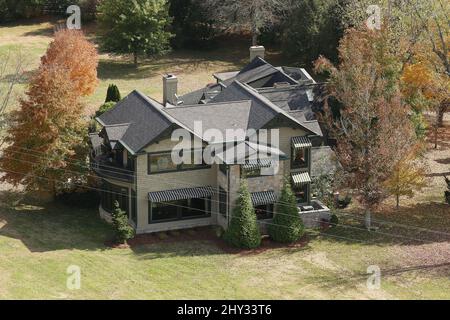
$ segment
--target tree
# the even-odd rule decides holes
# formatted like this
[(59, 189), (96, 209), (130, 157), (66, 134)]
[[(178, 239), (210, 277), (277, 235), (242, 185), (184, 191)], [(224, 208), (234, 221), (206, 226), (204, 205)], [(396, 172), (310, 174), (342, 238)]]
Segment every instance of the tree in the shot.
[[(24, 61), (24, 57), (21, 51), (10, 51), (6, 53), (0, 54), (0, 133), (5, 126), (5, 122), (4, 115), (9, 104), (10, 104), (13, 97), (14, 91), (15, 86), (23, 79), (24, 69), (25, 68)], [(0, 139), (0, 147), (2, 144), (4, 139)]]
[(92, 94), (97, 86), (98, 82), (97, 76), (98, 56), (97, 51), (92, 43), (88, 41), (81, 31), (75, 30), (64, 29), (55, 33), (55, 39), (50, 44), (45, 54), (41, 59), (42, 66), (51, 66), (58, 65), (67, 69), (69, 79), (74, 82), (75, 90), (82, 96), (86, 96)]
[(134, 63), (137, 67), (138, 61), (138, 56), (144, 54), (149, 55), (156, 55), (165, 52), (169, 47), (169, 41), (172, 35), (166, 30), (172, 21), (168, 14), (168, 6), (166, 0), (136, 0), (132, 1), (116, 0), (103, 0), (98, 7), (98, 21), (102, 31), (100, 36), (101, 44), (104, 49), (119, 54), (132, 54), (134, 59)]
[(257, 39), (263, 28), (271, 26), (292, 9), (291, 1), (285, 0), (259, 0), (247, 1), (225, 0), (205, 0), (202, 5), (209, 13), (214, 20), (216, 20), (225, 28), (234, 31), (250, 31), (252, 35), (252, 45), (257, 45)]
[(241, 183), (238, 198), (236, 202), (228, 229), (225, 231), (224, 236), (225, 241), (234, 246), (237, 247), (249, 249), (255, 248), (259, 246), (261, 241), (261, 236), (254, 208), (252, 204), (251, 196), (245, 179), (241, 179)]
[(110, 84), (108, 87), (106, 96), (105, 103), (112, 102), (117, 102), (121, 100), (121, 96), (120, 92), (118, 88), (115, 84)]
[(320, 55), (326, 56), (333, 62), (337, 62), (337, 49), (340, 37), (342, 37), (343, 31), (339, 17), (336, 13), (338, 5), (338, 0), (307, 0), (299, 2), (298, 7), (293, 10), (287, 21), (283, 37), (283, 52), (292, 57), (296, 57), (301, 65), (310, 65)]
[(114, 201), (114, 209), (112, 215), (112, 222), (117, 241), (121, 243), (126, 243), (126, 241), (134, 237), (134, 229), (129, 225), (128, 221), (128, 217), (125, 211), (121, 210), (118, 201)]
[(425, 168), (420, 162), (416, 160), (416, 151), (415, 149), (403, 158), (394, 166), (391, 177), (386, 180), (387, 191), (396, 198), (396, 207), (399, 208), (400, 196), (406, 196), (411, 198), (414, 194), (414, 191), (420, 191), (426, 184), (424, 176), (425, 172)]
[(101, 105), (100, 108), (96, 111), (95, 116), (96, 117), (98, 117), (107, 111), (113, 108), (116, 104), (116, 102), (110, 101), (111, 102), (107, 102)]
[[(85, 122), (80, 116), (83, 112), (84, 107), (80, 100), (81, 96), (93, 90), (92, 85), (97, 82), (90, 77), (92, 71), (86, 69), (85, 65), (96, 68), (96, 64), (86, 59), (91, 58), (96, 61), (97, 57), (82, 54), (76, 59), (67, 55), (67, 51), (60, 44), (55, 42), (71, 43), (73, 52), (79, 52), (77, 45), (84, 41), (70, 41), (57, 35), (49, 49), (50, 53), (43, 58), (39, 68), (31, 79), (25, 98), (20, 100), (20, 108), (11, 114), (12, 123), (7, 131), (5, 141), (7, 145), (0, 159), (0, 166), (5, 172), (1, 179), (14, 185), (23, 184), (27, 190), (36, 190), (51, 191), (55, 196), (58, 187), (69, 181), (82, 181), (88, 152), (86, 127)], [(74, 36), (79, 39), (78, 32), (63, 32), (68, 37)], [(57, 51), (73, 63), (68, 63), (58, 56)], [(94, 52), (92, 43), (90, 48), (83, 47), (89, 52)], [(86, 73), (78, 73), (82, 70), (86, 70)]]
[(303, 223), (300, 217), (295, 196), (291, 188), (290, 181), (286, 178), (279, 199), (276, 205), (276, 209), (272, 223), (268, 227), (268, 233), (273, 240), (284, 243), (292, 243), (300, 239), (304, 232), (304, 228)]
[[(390, 0), (348, 0), (344, 2), (342, 12), (347, 26), (358, 26), (363, 24), (368, 17), (367, 10), (368, 5), (380, 5), (383, 24), (389, 35), (390, 50), (397, 56), (402, 65), (402, 69), (409, 67), (414, 80), (414, 71), (423, 72), (419, 75), (426, 77), (418, 80), (421, 82), (429, 80), (443, 88), (447, 98), (438, 98), (441, 94), (426, 98), (421, 102), (436, 112), (435, 133), (436, 138), (437, 127), (442, 126), (443, 115), (450, 103), (448, 97), (450, 71), (449, 50), (449, 42), (450, 26), (448, 13), (450, 9), (450, 2), (441, 0), (433, 0), (429, 1), (415, 0), (396, 1)], [(425, 98), (419, 93), (415, 94), (413, 90), (407, 90), (410, 95), (405, 97), (410, 101), (419, 98)], [(420, 85), (416, 90), (421, 91)], [(429, 88), (433, 87), (430, 81)], [(416, 108), (414, 112), (420, 112)], [(413, 104), (413, 108), (417, 107)]]
[[(409, 106), (405, 105), (399, 91), (398, 78), (399, 70), (396, 60), (385, 41), (386, 34), (381, 30), (364, 30), (348, 29), (339, 45), (339, 64), (336, 68), (326, 59), (322, 57), (315, 62), (315, 71), (320, 72), (328, 71), (330, 77), (326, 87), (328, 95), (325, 100), (325, 120), (331, 132), (337, 140), (337, 146), (335, 152), (337, 158), (342, 167), (339, 171), (341, 176), (340, 180), (344, 186), (352, 188), (365, 211), (365, 225), (369, 230), (371, 226), (371, 213), (388, 195), (384, 182), (389, 179), (396, 165), (415, 144), (415, 137), (411, 122), (408, 115)], [(341, 106), (338, 115), (333, 115), (328, 103), (334, 99)]]
[(169, 15), (173, 17), (172, 28), (175, 36), (172, 40), (172, 47), (176, 49), (181, 48), (201, 49), (206, 48), (212, 48), (217, 32), (215, 22), (210, 16), (208, 10), (204, 10), (201, 4), (203, 0), (170, 0)]

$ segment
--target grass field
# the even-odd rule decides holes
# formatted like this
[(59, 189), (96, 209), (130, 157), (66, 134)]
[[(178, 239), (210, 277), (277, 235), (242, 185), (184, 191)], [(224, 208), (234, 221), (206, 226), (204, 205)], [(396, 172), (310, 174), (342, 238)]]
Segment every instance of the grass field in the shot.
[[(446, 129), (441, 132), (438, 150), (428, 150), (426, 157), (430, 170), (427, 188), (412, 199), (402, 200), (401, 210), (395, 210), (391, 198), (375, 216), (379, 230), (369, 233), (361, 228), (361, 211), (355, 206), (340, 213), (340, 226), (323, 232), (310, 231), (305, 240), (305, 246), (278, 248), (254, 252), (231, 253), (215, 242), (193, 238), (188, 241), (180, 240), (180, 235), (168, 234), (168, 241), (155, 241), (151, 244), (134, 245), (126, 249), (111, 248), (105, 245), (112, 235), (110, 226), (100, 220), (96, 209), (81, 209), (55, 204), (40, 205), (26, 198), (17, 205), (14, 201), (21, 195), (9, 185), (0, 185), (0, 299), (173, 299), (177, 298), (240, 299), (354, 299), (450, 299), (450, 208), (443, 203), (444, 180), (441, 175), (446, 171), (450, 176), (450, 120), (447, 114)], [(181, 93), (198, 88), (213, 80), (210, 73), (236, 69), (248, 60), (247, 42), (227, 43), (216, 50), (201, 53), (190, 51), (175, 52), (159, 59), (145, 61), (135, 70), (130, 61), (102, 54), (99, 67), (100, 85), (94, 95), (87, 100), (93, 111), (103, 101), (108, 83), (117, 83), (123, 95), (136, 88), (157, 98), (161, 96), (161, 75), (165, 72), (176, 72), (180, 79), (179, 89)], [(0, 53), (19, 46), (25, 52), (29, 63), (28, 70), (35, 69), (51, 38), (52, 23), (35, 21), (24, 25), (0, 27)], [(77, 290), (66, 289), (67, 269), (71, 264), (81, 267), (81, 288)], [(367, 289), (367, 268), (372, 264), (381, 268), (381, 289)], [(271, 54), (268, 59), (278, 59), (277, 54)], [(18, 93), (25, 88), (23, 83)]]
[[(183, 94), (202, 87), (216, 80), (211, 75), (216, 72), (237, 70), (248, 62), (249, 52), (248, 53), (249, 40), (224, 41), (216, 49), (205, 51), (196, 51), (184, 50), (173, 52), (161, 57), (141, 60), (137, 69), (133, 64), (131, 58), (113, 56), (106, 53), (100, 53), (98, 71), (99, 85), (94, 94), (86, 99), (87, 111), (92, 114), (104, 101), (109, 83), (115, 83), (120, 90), (123, 97), (134, 89), (138, 89), (158, 100), (162, 99), (162, 74), (167, 73), (175, 73), (179, 78), (179, 93)], [(0, 26), (0, 54), (10, 51), (15, 52), (19, 50), (25, 55), (27, 71), (33, 71), (39, 64), (40, 58), (45, 52), (48, 45), (52, 41), (53, 28), (55, 21), (33, 21), (10, 25)], [(83, 29), (91, 41), (96, 42), (95, 25), (88, 25)], [(269, 60), (273, 62), (279, 60), (279, 53), (269, 50), (267, 54)], [(18, 95), (24, 92), (25, 84), (18, 86)], [(15, 103), (9, 108), (15, 108)]]

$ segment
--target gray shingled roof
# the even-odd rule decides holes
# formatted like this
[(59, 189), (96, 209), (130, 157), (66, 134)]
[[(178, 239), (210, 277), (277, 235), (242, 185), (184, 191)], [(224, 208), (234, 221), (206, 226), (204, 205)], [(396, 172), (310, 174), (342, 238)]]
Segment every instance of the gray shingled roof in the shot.
[(172, 127), (179, 127), (184, 128), (193, 133), (194, 127), (194, 121), (201, 120), (203, 124), (203, 129), (216, 128), (222, 131), (229, 129), (260, 129), (276, 118), (280, 117), (317, 135), (322, 135), (320, 128), (317, 121), (312, 121), (311, 102), (305, 90), (309, 90), (309, 86), (291, 85), (287, 88), (263, 88), (258, 91), (250, 86), (259, 80), (259, 85), (272, 84), (269, 82), (287, 82), (291, 84), (299, 84), (294, 79), (278, 68), (273, 67), (261, 58), (257, 57), (236, 75), (226, 81), (227, 85), (223, 87), (219, 84), (211, 85), (179, 97), (184, 102), (178, 106), (165, 106), (135, 90), (115, 105), (115, 107), (96, 118), (104, 127), (105, 132), (112, 143), (120, 143), (132, 153), (136, 153), (166, 132)]
[[(219, 129), (225, 139), (226, 129), (241, 129), (245, 130), (249, 128), (249, 124), (251, 117), (251, 111), (252, 103), (248, 100), (234, 102), (230, 101), (219, 103), (197, 104), (198, 105), (170, 107), (164, 109), (164, 111), (188, 127), (192, 131), (194, 131), (194, 121), (201, 121), (202, 129), (202, 137), (204, 140), (209, 141), (203, 137), (204, 132), (209, 129)], [(245, 135), (242, 137), (237, 137), (241, 140), (245, 139)]]
[(106, 112), (97, 118), (101, 124), (107, 127), (113, 125), (128, 123), (128, 129), (118, 141), (125, 147), (134, 154), (144, 147), (172, 125), (173, 121), (162, 111), (163, 106), (135, 90), (116, 104), (114, 108)]
[(196, 104), (207, 102), (221, 90), (221, 86), (219, 84), (215, 84), (213, 85), (209, 85), (205, 87), (191, 92), (181, 96), (179, 98), (180, 103), (187, 105), (191, 105)]
[(222, 81), (223, 85), (227, 86), (237, 80), (243, 83), (258, 87), (272, 86), (275, 82), (286, 82), (292, 85), (297, 83), (295, 80), (281, 70), (278, 69), (273, 66), (260, 57), (257, 56), (239, 72), (234, 76)]

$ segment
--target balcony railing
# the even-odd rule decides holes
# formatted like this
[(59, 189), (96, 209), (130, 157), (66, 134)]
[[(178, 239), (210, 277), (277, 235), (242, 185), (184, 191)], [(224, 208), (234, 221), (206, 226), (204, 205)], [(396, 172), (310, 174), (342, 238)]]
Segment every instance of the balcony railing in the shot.
[(102, 177), (115, 179), (127, 182), (134, 182), (135, 172), (132, 170), (125, 168), (119, 164), (118, 164), (105, 155), (99, 155), (91, 159), (91, 167), (94, 171), (98, 175)]

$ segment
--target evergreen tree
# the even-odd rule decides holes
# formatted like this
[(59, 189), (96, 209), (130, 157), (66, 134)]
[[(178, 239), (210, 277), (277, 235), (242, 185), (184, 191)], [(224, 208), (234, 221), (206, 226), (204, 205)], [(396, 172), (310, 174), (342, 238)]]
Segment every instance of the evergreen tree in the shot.
[(294, 194), (291, 188), (289, 180), (285, 179), (280, 198), (276, 205), (276, 209), (273, 221), (268, 227), (268, 231), (271, 238), (277, 242), (290, 243), (294, 242), (301, 238), (304, 232), (304, 228), (303, 223), (299, 215), (296, 199)]
[(168, 6), (166, 0), (136, 0), (132, 1), (118, 0), (103, 0), (98, 7), (98, 19), (102, 34), (100, 38), (102, 47), (115, 53), (120, 54), (132, 54), (134, 59), (134, 64), (137, 65), (138, 61), (138, 55), (144, 54), (149, 55), (154, 55), (161, 54), (169, 48), (169, 41), (172, 35), (166, 30), (172, 21), (168, 14)]
[(114, 210), (112, 214), (112, 220), (114, 229), (116, 236), (117, 241), (124, 243), (129, 239), (133, 238), (134, 234), (134, 230), (128, 223), (128, 217), (126, 213), (120, 207), (118, 201), (114, 201)]
[(106, 96), (105, 103), (110, 102), (117, 102), (121, 100), (121, 96), (120, 92), (118, 88), (115, 84), (110, 84), (108, 87)]
[(261, 242), (261, 236), (250, 194), (246, 180), (242, 179), (239, 191), (239, 195), (234, 208), (230, 224), (224, 235), (225, 241), (234, 246), (237, 247), (249, 249), (255, 248), (259, 246)]

